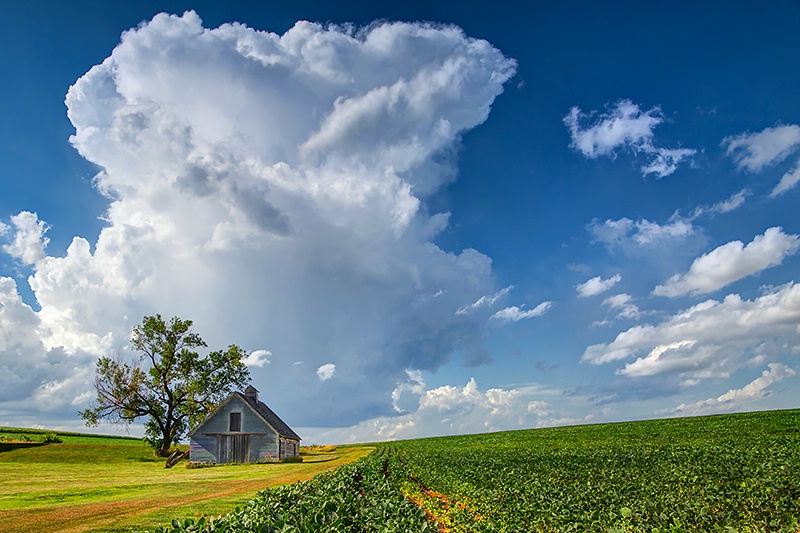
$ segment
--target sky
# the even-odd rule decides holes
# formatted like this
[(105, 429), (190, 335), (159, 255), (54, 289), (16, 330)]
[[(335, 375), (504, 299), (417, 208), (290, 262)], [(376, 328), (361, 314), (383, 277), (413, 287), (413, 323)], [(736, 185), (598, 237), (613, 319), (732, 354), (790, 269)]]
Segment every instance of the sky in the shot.
[[(259, 396), (310, 444), (355, 442), (796, 407), (800, 404), (800, 60), (800, 2), (561, 2), (557, 3), (347, 2), (110, 2), (5, 3), (0, 21), (0, 161), (0, 425), (81, 430), (79, 411), (92, 405), (95, 361), (103, 355), (131, 360), (130, 331), (147, 315), (188, 318), (212, 350), (241, 345)], [(141, 426), (102, 425), (98, 432), (141, 434)]]

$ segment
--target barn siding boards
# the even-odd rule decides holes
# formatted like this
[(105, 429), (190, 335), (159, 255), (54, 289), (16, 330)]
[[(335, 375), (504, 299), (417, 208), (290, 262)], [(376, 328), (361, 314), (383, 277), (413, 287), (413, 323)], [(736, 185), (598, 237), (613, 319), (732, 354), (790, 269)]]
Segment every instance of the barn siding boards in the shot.
[[(249, 386), (244, 393), (235, 392), (228, 398), (200, 424), (189, 433), (190, 441), (190, 461), (209, 463), (250, 462), (298, 457), (300, 437), (262, 402), (258, 401), (257, 391)], [(230, 431), (237, 427), (240, 431)], [(231, 415), (234, 414), (233, 425)]]

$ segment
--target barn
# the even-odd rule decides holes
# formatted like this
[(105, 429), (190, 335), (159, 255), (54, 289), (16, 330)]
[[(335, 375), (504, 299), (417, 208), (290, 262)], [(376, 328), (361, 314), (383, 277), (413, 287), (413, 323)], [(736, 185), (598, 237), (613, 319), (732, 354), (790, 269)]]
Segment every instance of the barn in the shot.
[(258, 390), (251, 385), (245, 389), (244, 393), (234, 392), (197, 426), (189, 432), (190, 444), (190, 461), (202, 463), (246, 463), (258, 461), (295, 458), (299, 457), (300, 437), (265, 404), (258, 399)]

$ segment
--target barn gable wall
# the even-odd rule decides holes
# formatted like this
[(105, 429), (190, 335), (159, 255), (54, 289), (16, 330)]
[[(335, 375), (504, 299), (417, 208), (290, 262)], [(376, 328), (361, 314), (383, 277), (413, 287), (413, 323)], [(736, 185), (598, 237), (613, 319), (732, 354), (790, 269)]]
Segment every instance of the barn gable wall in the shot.
[[(266, 424), (239, 396), (235, 395), (226, 403), (220, 407), (218, 411), (193, 433), (190, 445), (190, 460), (194, 462), (207, 462), (216, 463), (221, 462), (220, 451), (220, 441), (222, 435), (249, 435), (249, 461), (255, 461), (278, 458), (279, 450), (279, 437), (275, 430)], [(241, 432), (230, 432), (230, 414), (236, 412), (241, 413)]]

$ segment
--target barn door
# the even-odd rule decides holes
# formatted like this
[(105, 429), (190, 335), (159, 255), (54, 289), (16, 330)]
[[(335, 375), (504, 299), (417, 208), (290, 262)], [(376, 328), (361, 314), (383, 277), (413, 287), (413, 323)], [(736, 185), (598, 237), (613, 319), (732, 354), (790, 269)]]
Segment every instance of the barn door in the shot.
[(224, 435), (220, 437), (219, 448), (219, 463), (249, 463), (249, 435)]

